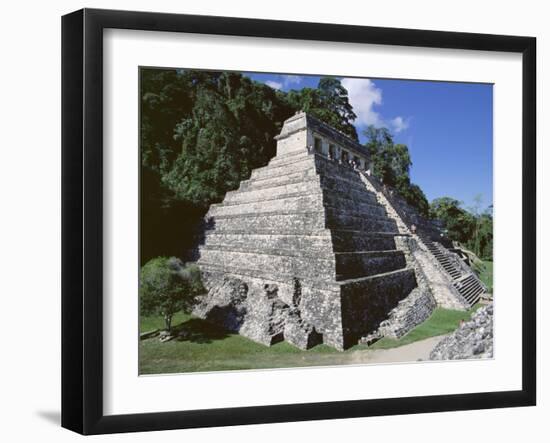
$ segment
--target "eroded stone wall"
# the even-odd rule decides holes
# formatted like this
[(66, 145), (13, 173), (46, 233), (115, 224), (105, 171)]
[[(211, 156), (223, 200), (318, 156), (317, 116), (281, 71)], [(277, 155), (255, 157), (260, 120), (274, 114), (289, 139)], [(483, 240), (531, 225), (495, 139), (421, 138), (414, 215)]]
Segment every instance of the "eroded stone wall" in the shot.
[(462, 324), (451, 334), (439, 342), (430, 354), (430, 360), (452, 360), (478, 358), (493, 358), (493, 303), (481, 308), (472, 316), (471, 320)]

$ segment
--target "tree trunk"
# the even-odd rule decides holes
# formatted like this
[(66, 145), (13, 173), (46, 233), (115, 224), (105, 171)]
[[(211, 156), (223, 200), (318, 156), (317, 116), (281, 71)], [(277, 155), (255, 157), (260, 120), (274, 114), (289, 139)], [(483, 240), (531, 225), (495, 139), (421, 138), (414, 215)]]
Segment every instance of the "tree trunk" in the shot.
[(164, 318), (165, 326), (165, 330), (169, 332), (171, 332), (171, 322), (172, 316), (170, 315), (165, 315)]

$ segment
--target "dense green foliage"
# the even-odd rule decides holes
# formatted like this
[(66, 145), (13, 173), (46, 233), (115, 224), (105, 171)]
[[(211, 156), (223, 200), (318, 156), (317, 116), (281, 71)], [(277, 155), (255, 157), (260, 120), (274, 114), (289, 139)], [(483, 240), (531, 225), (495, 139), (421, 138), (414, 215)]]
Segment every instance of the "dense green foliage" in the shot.
[(411, 183), (410, 176), (410, 169), (412, 165), (412, 161), (407, 146), (402, 144), (395, 144), (393, 140), (393, 136), (387, 128), (377, 128), (371, 125), (364, 132), (366, 139), (365, 145), (370, 153), (373, 166), (373, 175), (381, 179), (383, 183), (395, 189), (409, 204), (417, 209), (423, 216), (429, 216), (429, 211), (430, 207), (426, 196), (418, 185)]
[(199, 241), (201, 220), (210, 204), (221, 200), (226, 191), (237, 188), (240, 181), (248, 177), (252, 169), (264, 165), (275, 153), (275, 142), (272, 138), (280, 131), (283, 121), (295, 111), (282, 97), (280, 93), (263, 84), (255, 82), (239, 74), (219, 72), (141, 69), (141, 190), (142, 194), (141, 259), (143, 264), (150, 257), (167, 254), (181, 256)]
[(477, 273), (480, 279), (484, 284), (487, 288), (489, 293), (493, 292), (493, 260), (480, 260), (480, 263), (474, 263), (473, 266), (474, 271)]
[(356, 118), (353, 108), (349, 102), (348, 93), (339, 80), (331, 77), (325, 77), (320, 79), (319, 83), (317, 88), (303, 88), (300, 90), (292, 90), (287, 93), (285, 99), (294, 109), (302, 110), (314, 116), (342, 132), (354, 140), (358, 140), (357, 133), (353, 122)]
[(162, 316), (166, 330), (170, 332), (172, 318), (175, 313), (189, 308), (192, 304), (194, 297), (203, 291), (198, 267), (194, 265), (183, 266), (182, 262), (175, 258), (157, 257), (147, 262), (142, 268), (140, 274), (140, 311), (142, 315), (153, 314), (158, 314)]
[(478, 208), (474, 208), (469, 211), (463, 208), (461, 202), (455, 199), (448, 197), (441, 197), (433, 200), (430, 208), (432, 216), (442, 221), (447, 231), (447, 236), (452, 240), (459, 242), (471, 250), (478, 256), (483, 259), (492, 259), (493, 239), (493, 226), (492, 207), (487, 208), (484, 212), (480, 212)]
[(170, 205), (172, 200), (205, 207), (215, 201), (219, 201), (227, 190), (236, 187), (241, 180), (248, 177), (251, 170), (264, 164), (274, 155), (275, 149), (273, 138), (280, 130), (282, 122), (293, 112), (292, 108), (281, 99), (273, 89), (235, 73), (194, 71), (174, 71), (143, 69), (141, 75), (142, 101), (141, 105), (142, 119), (142, 142), (141, 151), (143, 168), (157, 174), (166, 204)]

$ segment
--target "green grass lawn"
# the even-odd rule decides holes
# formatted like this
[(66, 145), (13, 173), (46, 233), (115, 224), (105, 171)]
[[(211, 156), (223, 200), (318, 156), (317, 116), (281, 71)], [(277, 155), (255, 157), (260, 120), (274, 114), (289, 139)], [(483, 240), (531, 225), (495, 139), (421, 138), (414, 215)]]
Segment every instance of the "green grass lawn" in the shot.
[[(161, 315), (157, 316), (140, 316), (140, 333), (148, 332), (157, 329), (164, 329), (164, 321)], [(172, 325), (177, 325), (182, 323), (188, 320), (193, 317), (180, 311), (173, 316), (172, 321)]]
[(468, 321), (473, 313), (482, 305), (476, 304), (468, 312), (440, 308), (436, 308), (430, 317), (426, 321), (410, 331), (409, 333), (399, 339), (383, 338), (369, 347), (369, 349), (387, 349), (405, 345), (417, 341), (436, 336), (447, 334), (453, 331), (458, 327), (461, 320)]
[[(174, 331), (178, 332), (184, 329), (187, 333), (185, 339), (176, 339), (162, 344), (156, 337), (140, 341), (139, 348), (139, 368), (140, 374), (170, 373), (291, 367), (318, 366), (349, 364), (353, 353), (367, 350), (366, 345), (358, 345), (343, 352), (337, 351), (325, 345), (319, 345), (307, 351), (300, 350), (284, 341), (269, 347), (256, 343), (246, 338), (186, 314), (180, 313), (173, 318)], [(436, 309), (430, 318), (399, 340), (382, 339), (367, 349), (385, 349), (404, 345), (427, 338), (448, 333), (456, 329), (461, 318), (467, 321), (477, 306), (467, 312)], [(163, 321), (160, 315), (140, 318), (140, 332), (163, 328)]]
[(483, 260), (478, 273), (480, 279), (487, 287), (490, 293), (494, 292), (493, 291), (493, 262), (491, 261)]
[[(339, 364), (323, 357), (332, 355), (336, 357), (341, 353), (325, 345), (318, 346), (308, 351), (302, 351), (287, 343), (282, 342), (269, 347), (256, 343), (242, 336), (227, 331), (221, 328), (189, 315), (180, 314), (173, 321), (175, 332), (184, 329), (188, 332), (188, 336), (182, 340), (175, 339), (169, 342), (161, 343), (156, 337), (140, 341), (140, 374), (167, 373), (265, 368), (307, 366), (329, 364)], [(140, 324), (141, 332), (163, 327), (163, 322), (161, 317), (142, 317)]]

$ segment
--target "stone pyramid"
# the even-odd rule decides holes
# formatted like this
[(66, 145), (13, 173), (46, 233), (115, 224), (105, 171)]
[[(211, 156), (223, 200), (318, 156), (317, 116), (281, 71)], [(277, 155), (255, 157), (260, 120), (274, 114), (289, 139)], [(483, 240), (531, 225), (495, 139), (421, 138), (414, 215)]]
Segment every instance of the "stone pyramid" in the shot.
[(327, 125), (304, 113), (300, 113), (285, 121), (281, 134), (277, 138), (277, 154), (266, 166), (253, 171), (249, 180), (242, 181), (238, 190), (227, 193), (222, 203), (212, 205), (207, 213), (205, 242), (200, 248), (199, 264), (204, 284), (208, 291), (195, 309), (196, 315), (218, 323), (253, 340), (268, 345), (285, 340), (304, 350), (322, 342), (341, 351), (357, 343), (359, 338), (375, 330), (393, 308), (417, 286), (414, 269), (408, 267), (404, 252), (396, 248), (395, 234), (399, 234), (397, 225), (378, 201), (374, 192), (366, 187), (358, 171), (368, 169), (369, 158), (363, 147)]

